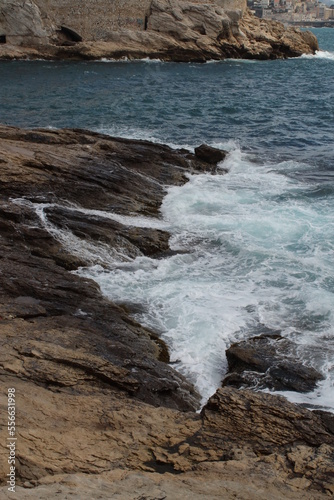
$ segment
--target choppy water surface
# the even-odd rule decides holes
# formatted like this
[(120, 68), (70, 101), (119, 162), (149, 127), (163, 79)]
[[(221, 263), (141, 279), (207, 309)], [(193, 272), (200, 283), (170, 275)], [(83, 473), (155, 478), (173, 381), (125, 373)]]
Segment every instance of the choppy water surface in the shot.
[[(203, 142), (230, 150), (225, 166), (230, 170), (227, 175), (193, 175), (185, 186), (170, 188), (163, 203), (161, 222), (132, 218), (125, 223), (161, 227), (171, 231), (171, 248), (189, 251), (161, 260), (142, 257), (126, 262), (116, 256), (96, 249), (97, 261), (79, 272), (95, 279), (105, 294), (118, 301), (140, 304), (144, 307), (136, 319), (160, 332), (169, 345), (175, 366), (195, 382), (205, 400), (218, 387), (226, 369), (225, 349), (234, 341), (253, 336), (263, 327), (279, 330), (299, 345), (300, 359), (321, 371), (326, 378), (312, 394), (285, 393), (290, 399), (334, 411), (334, 222), (333, 213), (334, 191), (334, 29), (317, 29), (322, 50), (316, 55), (291, 60), (266, 62), (228, 61), (201, 65), (152, 62), (101, 62), (87, 63), (13, 62), (0, 64), (0, 122), (23, 126), (83, 127), (123, 136), (148, 139), (191, 148)], [(61, 234), (62, 241), (74, 246), (71, 234)], [(76, 241), (75, 251), (81, 252)]]

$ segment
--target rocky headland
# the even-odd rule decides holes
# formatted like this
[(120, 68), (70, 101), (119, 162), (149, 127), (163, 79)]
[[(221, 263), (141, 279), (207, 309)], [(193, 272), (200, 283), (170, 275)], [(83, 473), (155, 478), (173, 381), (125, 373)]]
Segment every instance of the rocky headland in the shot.
[(296, 28), (286, 28), (279, 22), (260, 19), (253, 16), (247, 8), (246, 0), (194, 0), (190, 1), (168, 0), (120, 0), (110, 3), (103, 0), (26, 0), (2, 0), (0, 7), (0, 59), (78, 59), (91, 60), (103, 58), (119, 59), (158, 58), (166, 61), (201, 62), (228, 58), (271, 59), (295, 57), (305, 54), (313, 54), (319, 48), (316, 37), (310, 32), (303, 32)]
[[(258, 335), (247, 344), (235, 344), (229, 350), (230, 381), (217, 391), (199, 413), (199, 396), (193, 386), (169, 365), (168, 350), (157, 334), (133, 321), (128, 305), (114, 304), (102, 296), (96, 284), (71, 272), (80, 266), (95, 262), (108, 266), (108, 256), (115, 252), (130, 256), (143, 255), (161, 258), (169, 252), (168, 233), (157, 229), (140, 228), (114, 220), (105, 214), (159, 216), (159, 208), (167, 185), (180, 185), (187, 181), (186, 172), (209, 172), (215, 175), (225, 174), (223, 169), (217, 170), (216, 162), (224, 159), (224, 153), (202, 146), (193, 153), (147, 142), (113, 138), (84, 130), (29, 130), (0, 126), (0, 302), (1, 348), (0, 354), (1, 414), (7, 416), (7, 389), (16, 388), (16, 496), (21, 499), (78, 498), (170, 500), (179, 499), (322, 499), (334, 495), (334, 425), (332, 415), (321, 411), (312, 411), (290, 403), (282, 397), (245, 389), (251, 371), (262, 385), (286, 383), (286, 373), (290, 368), (290, 386), (296, 379), (307, 390), (319, 380), (319, 374), (299, 368), (291, 359), (294, 347), (274, 332)], [(0, 446), (1, 498), (8, 498), (6, 476), (9, 472), (7, 440), (7, 421), (3, 416)]]

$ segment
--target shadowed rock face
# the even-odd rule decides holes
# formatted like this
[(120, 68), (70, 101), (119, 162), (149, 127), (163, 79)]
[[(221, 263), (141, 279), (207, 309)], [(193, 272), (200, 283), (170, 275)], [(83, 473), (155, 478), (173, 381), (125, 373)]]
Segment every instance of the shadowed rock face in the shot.
[[(113, 138), (80, 130), (47, 131), (39, 130), (29, 131), (0, 126), (0, 354), (1, 408), (7, 412), (7, 388), (15, 388), (17, 415), (17, 450), (16, 465), (17, 493), (20, 498), (106, 498), (171, 498), (254, 499), (324, 499), (334, 492), (334, 441), (332, 416), (324, 412), (312, 412), (287, 402), (284, 398), (227, 387), (219, 389), (199, 414), (195, 412), (199, 398), (191, 384), (169, 366), (167, 349), (157, 336), (131, 319), (126, 309), (103, 298), (96, 284), (68, 272), (92, 259), (92, 247), (102, 266), (108, 266), (105, 248), (137, 254), (161, 255), (168, 247), (168, 233), (153, 229), (139, 229), (107, 217), (104, 213), (137, 214), (159, 217), (159, 208), (167, 184), (183, 184), (186, 172), (215, 172), (215, 165), (200, 160), (185, 150), (175, 151), (161, 145)], [(5, 479), (8, 472), (6, 441), (7, 430), (3, 425), (1, 432), (0, 477)], [(7, 495), (6, 480), (2, 480), (0, 494)], [(78, 252), (74, 244), (79, 242), (86, 252)]]
[(158, 0), (135, 2), (128, 4), (114, 3), (106, 7), (105, 2), (86, 0), (77, 4), (66, 0), (60, 1), (51, 0), (47, 5), (41, 0), (32, 1), (22, 3), (17, 0), (4, 0), (1, 9), (3, 20), (0, 24), (1, 34), (6, 36), (8, 43), (0, 45), (0, 58), (7, 59), (16, 58), (77, 59), (118, 58), (127, 57), (131, 59), (144, 58), (160, 58), (167, 61), (202, 62), (212, 59), (217, 60), (227, 58), (272, 59), (300, 56), (304, 53), (314, 53), (318, 48), (316, 37), (310, 32), (305, 32), (292, 28), (285, 28), (281, 23), (255, 18), (246, 8), (246, 4), (243, 0), (201, 1)]

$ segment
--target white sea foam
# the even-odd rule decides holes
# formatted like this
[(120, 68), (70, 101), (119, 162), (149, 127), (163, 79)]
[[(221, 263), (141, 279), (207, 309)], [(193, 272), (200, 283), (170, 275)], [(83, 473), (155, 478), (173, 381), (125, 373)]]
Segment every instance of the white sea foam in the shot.
[(132, 62), (127, 57), (123, 57), (119, 59), (111, 58), (107, 58), (103, 57), (101, 58), (96, 60), (93, 62), (110, 63), (120, 63)]
[(323, 59), (330, 60), (334, 61), (334, 52), (331, 52), (322, 50), (318, 50), (314, 55), (310, 54), (304, 54), (300, 57), (302, 58), (307, 59)]
[[(126, 251), (122, 247), (121, 241), (118, 248), (111, 248), (107, 243), (89, 241), (78, 237), (68, 228), (61, 228), (50, 222), (45, 211), (46, 209), (59, 208), (63, 208), (69, 211), (78, 212), (90, 216), (94, 216), (98, 218), (113, 220), (127, 226), (163, 229), (166, 229), (166, 224), (158, 219), (142, 216), (125, 216), (111, 212), (87, 209), (73, 205), (64, 205), (53, 203), (33, 203), (23, 198), (11, 200), (20, 205), (27, 205), (34, 209), (39, 217), (43, 227), (57, 240), (60, 242), (67, 251), (81, 259), (88, 264), (100, 264), (106, 267), (111, 267), (122, 262), (131, 260)], [(141, 253), (133, 246), (133, 252), (138, 255)]]
[(152, 58), (146, 57), (148, 58), (133, 59), (131, 59), (125, 56), (119, 59), (111, 58), (101, 58), (94, 61), (94, 62), (111, 63), (120, 63), (118, 62), (125, 63), (147, 63), (151, 64), (164, 63), (164, 61), (160, 59), (156, 58)]
[(261, 61), (257, 60), (251, 59), (238, 59), (228, 58), (224, 60), (224, 61), (238, 65), (239, 64), (257, 64)]
[[(102, 291), (115, 301), (143, 304), (145, 311), (136, 316), (138, 320), (161, 333), (171, 349), (171, 357), (176, 367), (193, 381), (201, 393), (204, 402), (218, 387), (226, 369), (225, 349), (234, 341), (246, 338), (265, 327), (281, 331), (300, 345), (300, 355), (306, 364), (312, 364), (329, 378), (332, 373), (323, 355), (317, 354), (309, 346), (321, 347), (320, 352), (332, 356), (334, 352), (334, 320), (332, 308), (333, 287), (330, 283), (334, 270), (332, 261), (328, 257), (329, 244), (333, 251), (334, 229), (329, 208), (321, 202), (311, 204), (302, 195), (306, 188), (279, 171), (288, 165), (255, 166), (237, 147), (230, 154), (224, 164), (230, 171), (226, 176), (190, 175), (190, 181), (182, 187), (170, 187), (161, 209), (164, 222), (173, 234), (171, 245), (173, 249), (190, 251), (158, 261), (141, 256), (131, 262), (116, 264), (110, 272), (97, 267), (80, 270), (81, 274), (92, 277), (100, 284)], [(310, 405), (312, 398), (327, 407), (334, 408), (334, 397), (325, 394), (332, 382), (330, 378), (303, 401)]]
[(227, 58), (225, 59), (220, 59), (216, 60), (212, 59), (206, 61), (206, 64), (221, 64), (232, 63), (237, 65), (244, 64), (255, 64), (259, 62), (258, 60), (250, 59), (244, 59), (240, 58), (240, 59)]
[[(326, 378), (314, 392), (306, 395), (284, 392), (290, 400), (334, 410), (333, 382), (334, 335), (333, 292), (334, 263), (330, 257), (334, 250), (334, 226), (331, 209), (326, 198), (308, 200), (307, 192), (314, 188), (289, 176), (291, 172), (302, 167), (292, 162), (285, 162), (274, 165), (254, 165), (233, 141), (219, 146), (231, 151), (222, 166), (230, 171), (227, 175), (189, 175), (189, 182), (181, 187), (170, 187), (161, 207), (161, 219), (123, 215), (73, 206), (63, 207), (90, 216), (111, 219), (126, 225), (167, 229), (172, 233), (170, 248), (187, 252), (156, 260), (140, 255), (130, 260), (120, 249), (116, 252), (103, 245), (91, 243), (76, 237), (71, 231), (54, 226), (47, 218), (46, 208), (52, 208), (52, 204), (32, 204), (46, 229), (63, 243), (64, 247), (87, 262), (87, 266), (77, 271), (80, 275), (94, 279), (100, 286), (103, 293), (115, 301), (142, 304), (143, 312), (137, 314), (136, 319), (161, 333), (162, 337), (169, 345), (174, 366), (193, 381), (202, 396), (203, 404), (220, 384), (227, 367), (225, 351), (232, 342), (252, 336), (264, 328), (278, 330), (299, 344), (300, 359), (321, 371)], [(18, 199), (17, 203), (28, 203)]]
[(169, 142), (158, 136), (158, 131), (156, 130), (137, 128), (129, 126), (120, 126), (116, 125), (111, 127), (102, 125), (102, 126), (95, 128), (94, 131), (115, 137), (119, 137), (129, 139), (148, 141), (159, 144), (163, 143), (172, 148), (173, 149), (187, 149), (193, 153), (195, 145), (185, 144), (178, 144), (173, 142)]

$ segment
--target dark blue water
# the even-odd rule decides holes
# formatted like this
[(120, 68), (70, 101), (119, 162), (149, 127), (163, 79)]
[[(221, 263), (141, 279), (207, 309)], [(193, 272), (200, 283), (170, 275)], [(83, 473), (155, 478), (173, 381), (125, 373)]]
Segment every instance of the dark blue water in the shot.
[(1, 62), (0, 67), (1, 82), (0, 95), (0, 122), (28, 127), (46, 126), (61, 127), (79, 127), (110, 130), (117, 134), (138, 134), (154, 137), (164, 142), (183, 144), (197, 144), (204, 141), (217, 142), (230, 139), (237, 140), (244, 149), (272, 155), (276, 153), (285, 157), (297, 156), (306, 159), (315, 159), (327, 157), (326, 145), (333, 141), (334, 30), (318, 28), (317, 33), (323, 51), (316, 57), (294, 59), (286, 61), (226, 61), (212, 64), (132, 63), (15, 62)]
[[(169, 344), (176, 366), (194, 381), (205, 399), (218, 386), (226, 368), (225, 350), (233, 341), (253, 335), (259, 326), (279, 330), (300, 345), (300, 359), (324, 373), (325, 380), (315, 392), (305, 396), (287, 394), (290, 399), (334, 410), (334, 214), (334, 29), (315, 29), (322, 50), (317, 55), (282, 61), (226, 61), (204, 64), (181, 64), (154, 62), (0, 62), (0, 122), (25, 127), (82, 127), (121, 136), (150, 139), (170, 144), (193, 147), (203, 142), (229, 149), (230, 155), (226, 164), (230, 173), (225, 176), (193, 176), (185, 187), (170, 189), (162, 208), (163, 224), (173, 235), (171, 243), (174, 248), (191, 250), (192, 254), (182, 254), (158, 262), (143, 257), (120, 267), (107, 254), (103, 262), (103, 249), (96, 249), (99, 261), (81, 272), (97, 280), (104, 292), (114, 300), (145, 302), (146, 310), (137, 319), (158, 330)], [(58, 235), (64, 244), (77, 248), (78, 243), (72, 234)], [(137, 221), (132, 224), (154, 224), (149, 221)]]

